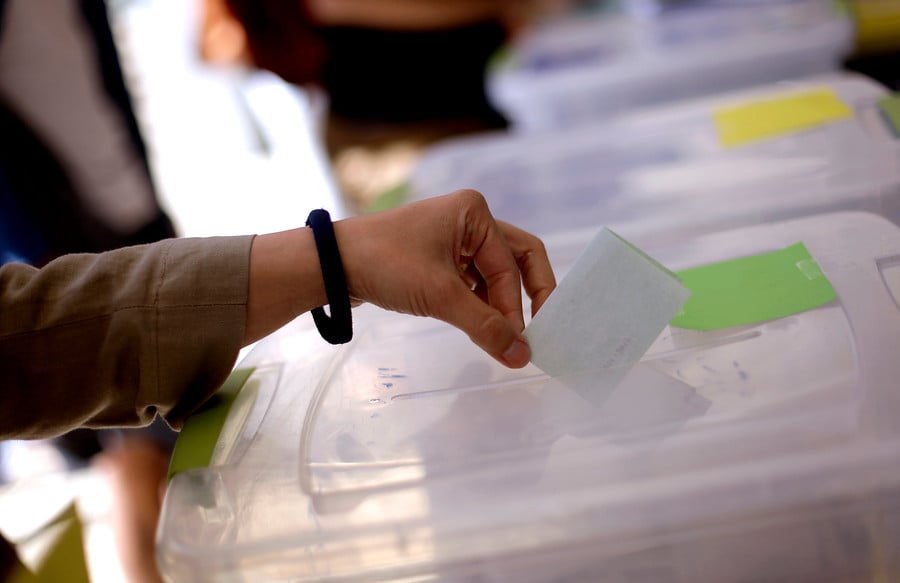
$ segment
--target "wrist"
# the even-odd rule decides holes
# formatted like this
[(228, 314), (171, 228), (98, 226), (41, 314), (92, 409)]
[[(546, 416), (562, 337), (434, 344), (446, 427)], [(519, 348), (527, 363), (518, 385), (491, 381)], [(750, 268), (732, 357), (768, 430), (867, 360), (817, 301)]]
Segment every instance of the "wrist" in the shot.
[(364, 242), (372, 236), (364, 238), (357, 228), (358, 223), (364, 219), (359, 217), (337, 221), (333, 225), (338, 247), (340, 251), (348, 293), (353, 303), (360, 303), (364, 301), (366, 296), (362, 282), (362, 271), (361, 264), (373, 260), (365, 256), (366, 246)]
[(328, 304), (312, 231), (307, 227), (254, 237), (250, 252), (250, 272), (248, 289), (246, 325), (243, 344), (249, 344), (274, 331), (299, 315), (316, 307)]

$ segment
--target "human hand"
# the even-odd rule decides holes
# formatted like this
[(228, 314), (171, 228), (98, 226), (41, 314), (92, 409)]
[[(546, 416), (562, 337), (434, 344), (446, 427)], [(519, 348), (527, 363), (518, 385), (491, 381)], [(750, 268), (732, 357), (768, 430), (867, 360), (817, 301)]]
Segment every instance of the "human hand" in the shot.
[(460, 328), (479, 346), (503, 364), (517, 368), (528, 364), (530, 352), (522, 333), (524, 326), (521, 296), (521, 281), (532, 303), (532, 314), (536, 313), (555, 287), (556, 283), (542, 242), (536, 237), (511, 225), (494, 220), (482, 195), (469, 189), (414, 203), (388, 211), (337, 222), (335, 231), (351, 298), (357, 301), (365, 301), (393, 311), (437, 318)]

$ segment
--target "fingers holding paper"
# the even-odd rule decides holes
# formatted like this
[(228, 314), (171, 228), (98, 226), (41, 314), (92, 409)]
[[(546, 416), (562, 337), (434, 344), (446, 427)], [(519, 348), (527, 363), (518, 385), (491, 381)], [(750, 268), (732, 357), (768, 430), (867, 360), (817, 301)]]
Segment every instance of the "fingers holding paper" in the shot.
[(555, 285), (549, 262), (540, 240), (520, 229), (495, 221), (483, 197), (475, 191), (458, 191), (452, 194), (415, 203), (395, 209), (342, 222), (336, 226), (351, 296), (392, 310), (441, 319), (461, 329), (480, 347), (507, 366), (520, 367), (528, 363), (530, 352), (522, 335), (524, 324), (521, 295), (522, 281), (533, 304), (533, 312), (541, 305)]

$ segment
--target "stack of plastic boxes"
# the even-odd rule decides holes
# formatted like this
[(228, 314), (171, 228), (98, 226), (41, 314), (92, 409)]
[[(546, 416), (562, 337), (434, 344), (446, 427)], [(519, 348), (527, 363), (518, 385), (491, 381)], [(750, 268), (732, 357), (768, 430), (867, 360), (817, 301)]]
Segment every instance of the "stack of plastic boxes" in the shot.
[(682, 9), (668, 10), (650, 18), (621, 17), (571, 18), (551, 21), (525, 35), (510, 48), (509, 59), (500, 63), (489, 77), (489, 94), (497, 107), (509, 117), (516, 129), (535, 130), (575, 125), (590, 120), (608, 118), (634, 108), (837, 70), (853, 46), (854, 27), (845, 10), (829, 0), (799, 0), (783, 2), (742, 2), (689, 3)]
[[(668, 326), (619, 384), (607, 384), (591, 373), (551, 378), (533, 366), (506, 370), (449, 325), (363, 306), (354, 312), (355, 339), (342, 347), (325, 346), (307, 314), (261, 342), (242, 363), (242, 387), (215, 439), (208, 465), (179, 472), (170, 483), (156, 542), (160, 569), (169, 582), (586, 581), (601, 583), (859, 582), (900, 580), (900, 272), (900, 227), (874, 213), (826, 211), (860, 208), (899, 218), (900, 177), (895, 128), (879, 106), (885, 91), (858, 78), (838, 76), (772, 86), (642, 113), (605, 125), (528, 138), (492, 137), (441, 145), (422, 161), (412, 185), (424, 197), (463, 186), (482, 188), (498, 215), (542, 233), (558, 278), (562, 278), (600, 225), (611, 225), (673, 271), (805, 244), (812, 258), (797, 270), (829, 279), (835, 298), (822, 306), (743, 325), (703, 331)], [(736, 104), (823, 91), (847, 105), (848, 116), (734, 147), (723, 145), (711, 118), (715, 112)]]

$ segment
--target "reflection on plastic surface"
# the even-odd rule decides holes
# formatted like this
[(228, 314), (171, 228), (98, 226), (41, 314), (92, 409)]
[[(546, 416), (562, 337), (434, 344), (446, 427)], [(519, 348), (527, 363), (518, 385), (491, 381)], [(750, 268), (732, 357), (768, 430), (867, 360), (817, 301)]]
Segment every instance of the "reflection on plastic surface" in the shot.
[[(628, 367), (550, 378), (531, 365), (521, 370), (508, 370), (487, 357), (461, 333), (446, 326), (409, 317), (393, 316), (391, 326), (375, 326), (359, 333), (357, 343), (334, 376), (322, 382), (319, 404), (304, 432), (302, 449), (308, 456), (302, 469), (309, 492), (319, 498), (458, 471), (462, 468), (493, 463), (495, 459), (544, 451), (562, 435), (603, 437), (612, 440), (647, 438), (659, 431), (672, 432), (665, 416), (655, 408), (663, 406), (674, 422), (699, 421), (705, 417), (712, 426), (723, 420), (810, 407), (810, 399), (826, 408), (851, 397), (844, 389), (855, 377), (853, 350), (842, 308), (836, 307), (760, 325), (706, 333), (667, 327), (645, 355), (642, 363), (629, 374)], [(770, 365), (783, 359), (784, 346), (804, 346), (788, 367)], [(442, 354), (455, 355), (444, 367)], [(629, 426), (626, 419), (647, 420)], [(362, 315), (356, 321), (363, 326), (367, 319)], [(384, 315), (371, 313), (377, 321)]]

